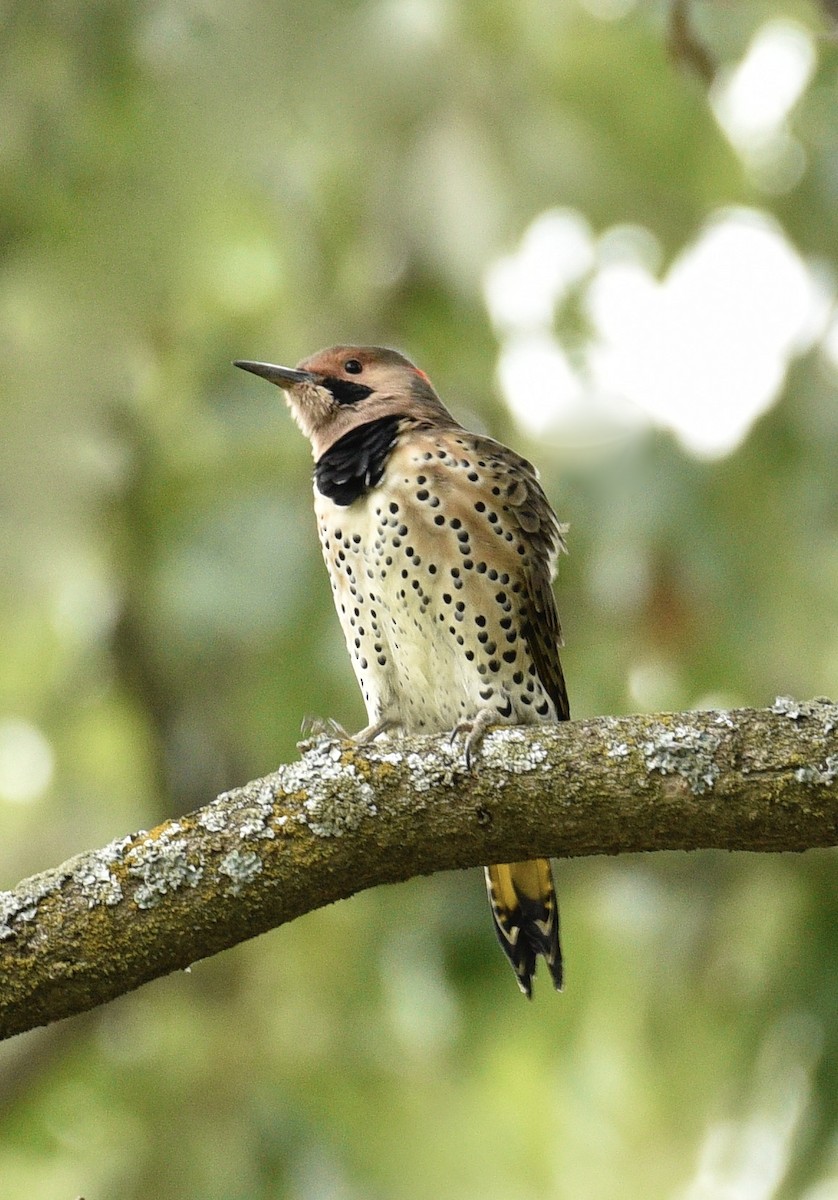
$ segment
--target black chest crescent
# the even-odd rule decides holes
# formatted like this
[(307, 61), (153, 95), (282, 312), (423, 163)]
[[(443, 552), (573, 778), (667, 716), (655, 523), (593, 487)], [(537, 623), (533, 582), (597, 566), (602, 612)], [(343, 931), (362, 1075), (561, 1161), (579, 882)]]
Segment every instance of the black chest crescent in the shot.
[(361, 425), (343, 436), (320, 457), (315, 466), (314, 476), (317, 490), (338, 505), (346, 507), (379, 483), (384, 472), (387, 460), (397, 441), (403, 416), (396, 413)]

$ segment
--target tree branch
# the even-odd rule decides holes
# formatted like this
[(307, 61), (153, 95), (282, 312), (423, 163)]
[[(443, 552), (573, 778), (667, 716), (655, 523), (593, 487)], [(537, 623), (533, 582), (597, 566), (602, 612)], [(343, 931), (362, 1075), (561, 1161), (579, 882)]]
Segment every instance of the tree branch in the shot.
[(337, 741), (306, 742), (302, 760), (226, 794), (203, 809), (74, 858), (0, 895), (0, 1038), (94, 1007), (149, 981), (362, 889), (424, 873), (542, 855), (572, 856), (672, 849), (719, 848), (756, 851), (795, 851), (838, 844), (838, 707), (825, 700), (802, 703), (780, 698), (771, 709), (606, 718), (563, 725), (500, 729), (487, 736), (476, 770), (464, 771), (461, 748), (440, 737), (382, 741), (368, 748)]
[(691, 7), (690, 0), (671, 0), (666, 38), (666, 45), (670, 57), (674, 62), (691, 70), (708, 86), (712, 83), (716, 73), (717, 65), (707, 47), (695, 32), (691, 20)]

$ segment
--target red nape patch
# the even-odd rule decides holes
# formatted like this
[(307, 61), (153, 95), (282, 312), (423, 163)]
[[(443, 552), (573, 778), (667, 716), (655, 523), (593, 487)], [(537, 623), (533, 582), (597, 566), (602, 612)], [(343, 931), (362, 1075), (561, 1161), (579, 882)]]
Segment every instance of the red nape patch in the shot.
[(431, 387), (431, 382), (429, 378), (425, 372), (418, 368), (414, 368), (416, 374), (427, 384)]

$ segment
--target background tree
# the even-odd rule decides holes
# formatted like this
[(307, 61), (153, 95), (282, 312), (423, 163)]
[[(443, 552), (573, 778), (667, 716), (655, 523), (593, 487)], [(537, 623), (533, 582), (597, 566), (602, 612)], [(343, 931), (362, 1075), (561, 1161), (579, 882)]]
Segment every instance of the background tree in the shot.
[[(137, 826), (150, 826), (293, 757), (301, 716), (312, 711), (358, 726), (364, 719), (332, 611), (310, 515), (308, 450), (275, 399), (227, 365), (236, 356), (292, 360), (340, 338), (396, 344), (424, 366), (455, 413), (534, 457), (572, 540), (557, 591), (568, 643), (564, 657), (575, 715), (771, 702), (777, 693), (833, 694), (838, 667), (836, 207), (836, 54), (824, 8), (794, 1), (696, 4), (687, 23), (706, 55), (708, 87), (659, 5), (621, 0), (512, 5), (497, 2), (120, 3), (97, 0), (81, 6), (17, 3), (1, 17), (0, 330), (4, 352), (0, 567), (0, 887)], [(107, 1007), (0, 1047), (0, 1171), (4, 1196), (241, 1197), (613, 1197), (683, 1196), (824, 1197), (838, 1186), (838, 921), (833, 852), (797, 856), (665, 855), (559, 863), (569, 987), (525, 1006), (493, 946), (476, 875), (438, 876), (362, 895)]]

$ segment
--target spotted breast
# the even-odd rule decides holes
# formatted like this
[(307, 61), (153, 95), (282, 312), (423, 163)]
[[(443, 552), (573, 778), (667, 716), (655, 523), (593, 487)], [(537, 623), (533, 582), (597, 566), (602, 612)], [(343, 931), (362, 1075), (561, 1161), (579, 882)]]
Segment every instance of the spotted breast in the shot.
[(324, 557), (330, 574), (335, 601), (372, 726), (395, 724), (409, 732), (450, 730), (487, 713), (486, 724), (523, 724), (567, 718), (568, 709), (563, 677), (554, 649), (561, 634), (550, 588), (554, 559), (563, 544), (561, 532), (528, 462), (496, 443), (464, 432), (417, 429), (402, 421), (395, 429), (377, 486), (363, 489), (350, 505), (341, 505), (315, 485), (315, 505)]

